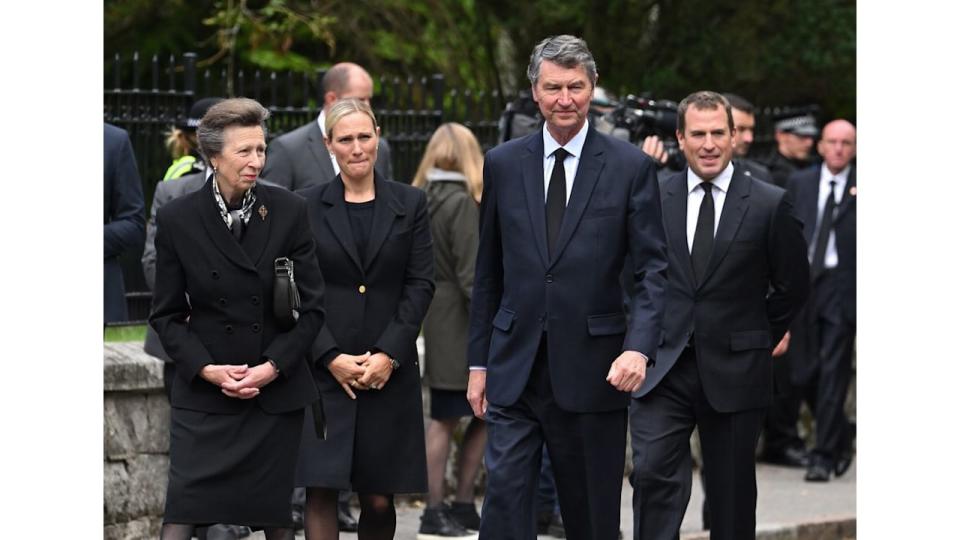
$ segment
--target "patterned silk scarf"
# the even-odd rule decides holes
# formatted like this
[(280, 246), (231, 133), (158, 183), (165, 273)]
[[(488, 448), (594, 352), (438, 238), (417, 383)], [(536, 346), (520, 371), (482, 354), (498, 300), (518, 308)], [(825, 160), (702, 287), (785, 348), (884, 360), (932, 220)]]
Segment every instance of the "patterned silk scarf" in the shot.
[(227, 227), (234, 235), (239, 240), (242, 236), (243, 227), (248, 224), (253, 210), (253, 206), (256, 202), (255, 185), (244, 194), (241, 208), (237, 210), (228, 210), (226, 203), (220, 191), (216, 179), (212, 182), (213, 188), (214, 198), (218, 206), (222, 218)]

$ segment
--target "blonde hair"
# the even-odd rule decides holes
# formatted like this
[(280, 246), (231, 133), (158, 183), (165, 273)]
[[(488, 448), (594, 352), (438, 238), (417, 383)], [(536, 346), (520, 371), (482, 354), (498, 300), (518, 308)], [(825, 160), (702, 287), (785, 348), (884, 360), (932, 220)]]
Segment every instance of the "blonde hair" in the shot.
[(431, 137), (417, 171), (412, 182), (413, 186), (423, 188), (427, 182), (426, 176), (430, 169), (434, 168), (462, 173), (467, 179), (467, 187), (474, 199), (479, 202), (482, 194), (482, 177), (483, 157), (480, 146), (476, 138), (470, 130), (461, 124), (453, 122), (440, 125)]
[(165, 142), (167, 148), (175, 161), (187, 155), (191, 155), (198, 150), (198, 144), (195, 132), (186, 131), (174, 126), (168, 133)]
[(375, 132), (378, 127), (376, 118), (369, 104), (356, 98), (345, 98), (337, 101), (326, 114), (324, 127), (327, 139), (332, 141), (332, 132), (335, 125), (346, 116), (357, 112), (365, 114), (371, 119)]

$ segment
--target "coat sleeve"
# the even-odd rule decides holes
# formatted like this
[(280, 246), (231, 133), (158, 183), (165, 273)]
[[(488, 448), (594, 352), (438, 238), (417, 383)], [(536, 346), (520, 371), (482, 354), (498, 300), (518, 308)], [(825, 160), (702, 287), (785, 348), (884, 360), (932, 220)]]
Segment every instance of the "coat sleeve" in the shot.
[(293, 371), (293, 367), (304, 358), (320, 328), (324, 326), (325, 315), (323, 305), (324, 282), (317, 261), (315, 244), (308, 221), (306, 201), (297, 198), (297, 218), (293, 233), (292, 247), (289, 257), (294, 261), (294, 277), (300, 295), (301, 305), (297, 322), (289, 331), (277, 334), (265, 350), (263, 356), (276, 362), (282, 375)]
[(109, 221), (104, 224), (104, 259), (111, 259), (128, 250), (142, 247), (144, 240), (144, 201), (141, 183), (132, 146), (126, 132), (121, 130), (120, 135), (108, 136), (104, 142), (112, 148), (109, 154), (109, 163), (104, 163), (106, 188), (110, 194), (108, 204)]
[(172, 199), (169, 188), (172, 184), (161, 182), (157, 184), (152, 203), (150, 214), (146, 226), (146, 238), (141, 259), (141, 264), (148, 289), (153, 290), (155, 285), (156, 269), (156, 249), (155, 244), (157, 227), (156, 224), (157, 214), (162, 207)]
[(496, 186), (495, 162), (488, 155), (483, 167), (483, 191), (479, 214), (479, 230), (473, 292), (471, 303), (468, 342), (468, 366), (486, 368), (492, 329), (492, 321), (500, 303), (503, 292), (503, 269)]
[(660, 200), (659, 186), (653, 161), (644, 155), (637, 171), (637, 176), (632, 179), (628, 204), (627, 227), (627, 239), (632, 267), (633, 292), (630, 304), (630, 325), (624, 340), (623, 349), (637, 351), (645, 355), (651, 363), (655, 362), (663, 318), (668, 263)]
[(204, 366), (215, 363), (212, 357), (197, 335), (189, 327), (188, 323), (191, 311), (186, 288), (186, 274), (179, 254), (176, 249), (174, 238), (177, 233), (172, 230), (176, 222), (175, 218), (166, 219), (168, 212), (161, 210), (157, 216), (157, 233), (155, 242), (157, 255), (156, 272), (161, 278), (154, 285), (153, 304), (148, 323), (157, 331), (164, 349), (177, 366), (177, 374), (190, 383), (197, 376)]
[(766, 299), (767, 315), (770, 324), (773, 343), (778, 343), (789, 328), (789, 324), (800, 309), (808, 296), (810, 284), (809, 265), (807, 258), (807, 245), (802, 232), (802, 223), (794, 214), (792, 194), (784, 193), (771, 217), (767, 247), (770, 264), (770, 291)]
[(434, 258), (425, 193), (416, 189), (416, 207), (414, 216), (412, 249), (404, 273), (404, 281), (403, 290), (396, 309), (391, 320), (374, 344), (374, 348), (384, 352), (398, 361), (402, 361), (398, 354), (416, 341), (424, 318), (435, 291), (434, 272)]

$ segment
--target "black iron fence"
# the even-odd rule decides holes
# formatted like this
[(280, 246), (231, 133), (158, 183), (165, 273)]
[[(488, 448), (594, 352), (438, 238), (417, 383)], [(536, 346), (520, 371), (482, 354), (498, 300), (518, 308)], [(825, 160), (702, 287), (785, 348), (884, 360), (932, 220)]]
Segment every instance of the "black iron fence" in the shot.
[[(188, 114), (190, 105), (197, 99), (214, 96), (243, 96), (255, 99), (272, 111), (268, 126), (268, 139), (273, 138), (316, 119), (323, 102), (322, 79), (324, 72), (306, 73), (237, 69), (231, 72), (224, 68), (199, 68), (195, 52), (145, 59), (134, 53), (126, 57), (118, 54), (106, 62), (104, 88), (104, 121), (124, 128), (130, 135), (142, 181), (148, 212), (155, 187), (172, 160), (164, 145), (167, 132)], [(497, 144), (499, 118), (505, 106), (515, 96), (502, 96), (495, 92), (474, 92), (448, 87), (442, 74), (425, 77), (380, 77), (377, 81), (373, 103), (384, 136), (391, 145), (395, 180), (410, 183), (432, 132), (444, 121), (457, 121), (471, 129), (485, 151)], [(122, 258), (130, 318), (129, 324), (141, 324), (149, 313), (150, 295), (139, 263), (140, 253), (127, 253)], [(773, 145), (773, 119), (787, 112), (792, 108), (768, 107), (758, 111), (754, 148), (760, 152)]]

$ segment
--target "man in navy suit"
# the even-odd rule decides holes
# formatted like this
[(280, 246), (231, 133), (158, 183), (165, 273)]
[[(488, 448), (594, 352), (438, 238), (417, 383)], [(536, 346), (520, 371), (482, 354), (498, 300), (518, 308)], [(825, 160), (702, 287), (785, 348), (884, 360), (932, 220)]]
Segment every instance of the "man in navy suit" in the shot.
[[(585, 41), (569, 35), (546, 38), (535, 47), (527, 70), (532, 92), (546, 123), (542, 130), (497, 146), (485, 156), (479, 244), (470, 319), (468, 398), (476, 415), (486, 417), (489, 432), (486, 456), (488, 486), (481, 516), (480, 539), (503, 540), (536, 538), (534, 501), (542, 444), (546, 445), (554, 469), (563, 520), (569, 539), (617, 539), (629, 392), (638, 389), (659, 343), (666, 256), (654, 162), (633, 145), (596, 132), (586, 119), (597, 77), (596, 65)], [(633, 287), (629, 317), (624, 311), (620, 275), (628, 253), (634, 262)]]
[(707, 480), (704, 487), (711, 512), (711, 540), (755, 538), (756, 486), (754, 456), (764, 416), (773, 394), (773, 347), (781, 340), (808, 293), (809, 279), (806, 249), (799, 220), (794, 217), (791, 201), (783, 189), (748, 176), (731, 162), (735, 131), (730, 103), (718, 93), (705, 91), (693, 93), (679, 104), (677, 137), (689, 167), (661, 183), (662, 210), (668, 246), (669, 264), (663, 332), (655, 362), (631, 404), (630, 418), (634, 468), (631, 479), (634, 490), (634, 539), (677, 539), (691, 491), (691, 461), (689, 438), (694, 427), (698, 428)]
[(105, 122), (104, 127), (104, 323), (128, 320), (123, 274), (119, 261), (120, 254), (141, 247), (144, 241), (144, 202), (142, 188), (133, 149), (126, 131)]
[(793, 367), (793, 380), (800, 386), (816, 420), (816, 439), (805, 479), (809, 481), (828, 481), (831, 474), (843, 475), (851, 464), (851, 427), (843, 409), (852, 372), (852, 360), (856, 327), (856, 168), (853, 162), (856, 152), (856, 129), (850, 122), (840, 119), (826, 124), (817, 148), (824, 162), (796, 173), (790, 177), (788, 188), (795, 196), (798, 217), (805, 223), (804, 234), (809, 247), (812, 288), (811, 297), (795, 327), (791, 348), (796, 350), (798, 360)]

